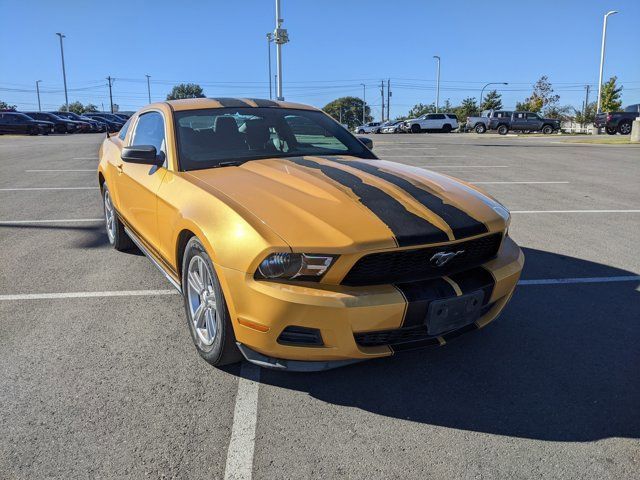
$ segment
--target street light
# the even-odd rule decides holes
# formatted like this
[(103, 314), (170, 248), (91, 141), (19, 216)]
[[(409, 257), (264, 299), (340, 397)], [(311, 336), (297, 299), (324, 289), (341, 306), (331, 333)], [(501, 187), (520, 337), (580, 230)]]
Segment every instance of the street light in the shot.
[(147, 78), (148, 96), (148, 102), (151, 103), (150, 86), (150, 76), (151, 75), (145, 74), (146, 80)]
[(272, 33), (267, 33), (266, 35), (267, 39), (268, 55), (268, 72), (269, 94), (269, 98), (271, 101), (272, 97), (272, 83), (271, 62), (271, 50), (270, 45), (272, 41)]
[(37, 93), (38, 105), (39, 111), (41, 111), (41, 103), (40, 98), (39, 83), (43, 81), (41, 80), (37, 80), (36, 83), (36, 89)]
[(436, 106), (435, 104), (436, 110), (435, 108), (437, 114), (438, 113), (439, 105), (439, 98), (440, 78), (440, 60), (441, 60), (439, 56), (433, 56), (434, 59), (437, 59), (437, 78), (436, 99)]
[(62, 33), (56, 33), (59, 37), (60, 42), (61, 56), (62, 65), (63, 77), (65, 96), (65, 101), (66, 111), (69, 112), (69, 106), (67, 89), (66, 74), (64, 57), (63, 44), (63, 38), (67, 37)]
[(619, 12), (616, 11), (609, 11), (604, 15), (602, 37), (601, 54), (599, 75), (598, 94), (597, 109), (597, 113), (600, 113), (601, 109), (601, 95), (603, 75), (603, 70), (605, 54), (606, 33), (608, 17)]
[(362, 125), (365, 125), (366, 121), (366, 115), (365, 117), (366, 107), (366, 85), (363, 83), (359, 84), (363, 86), (363, 102), (362, 121)]
[(273, 40), (276, 45), (277, 80), (277, 84), (276, 99), (280, 101), (284, 100), (282, 89), (282, 45), (289, 41), (287, 30), (282, 28), (281, 27), (283, 20), (280, 16), (280, 0), (276, 0), (276, 27), (273, 33)]
[(490, 82), (483, 86), (481, 90), (480, 100), (478, 108), (482, 109), (482, 105), (483, 93), (485, 88), (490, 85), (500, 85), (498, 84), (504, 85), (508, 85), (508, 82)]

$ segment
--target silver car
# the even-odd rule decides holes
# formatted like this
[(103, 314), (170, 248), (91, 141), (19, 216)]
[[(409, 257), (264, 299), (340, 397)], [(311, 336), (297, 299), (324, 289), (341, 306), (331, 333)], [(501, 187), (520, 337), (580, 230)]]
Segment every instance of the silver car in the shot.
[(381, 124), (381, 122), (370, 122), (363, 125), (361, 125), (355, 128), (355, 132), (358, 134), (374, 133), (378, 133), (379, 128)]

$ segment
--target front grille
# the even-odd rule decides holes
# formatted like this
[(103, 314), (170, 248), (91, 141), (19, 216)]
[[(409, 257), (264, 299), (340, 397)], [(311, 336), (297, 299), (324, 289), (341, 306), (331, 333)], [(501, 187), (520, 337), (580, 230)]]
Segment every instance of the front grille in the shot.
[[(492, 234), (475, 239), (447, 245), (415, 249), (375, 253), (364, 256), (357, 261), (341, 282), (343, 285), (356, 286), (410, 282), (439, 277), (480, 265), (493, 258), (497, 254), (503, 234)], [(455, 252), (463, 250), (463, 253), (455, 257), (445, 265), (440, 267), (433, 266), (430, 262), (431, 257), (437, 252)]]
[[(387, 345), (392, 347), (394, 351), (408, 350), (416, 348), (439, 345), (440, 343), (438, 336), (430, 336), (425, 325), (413, 327), (389, 330), (358, 333), (354, 334), (355, 341), (359, 346), (368, 347)], [(463, 334), (477, 329), (476, 323), (472, 323), (458, 329), (450, 331), (440, 336), (446, 341), (448, 341)], [(491, 303), (484, 306), (481, 311), (481, 316), (485, 315), (496, 303)]]

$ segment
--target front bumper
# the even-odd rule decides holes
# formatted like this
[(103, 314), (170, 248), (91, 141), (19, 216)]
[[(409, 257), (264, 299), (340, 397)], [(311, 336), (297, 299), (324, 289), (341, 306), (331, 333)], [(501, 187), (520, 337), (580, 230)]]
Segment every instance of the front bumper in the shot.
[[(434, 345), (442, 345), (449, 339), (471, 330), (484, 327), (498, 316), (512, 295), (524, 264), (524, 257), (519, 247), (507, 236), (503, 241), (496, 258), (468, 272), (480, 269), (490, 285), (480, 285), (477, 281), (464, 279), (465, 272), (456, 276), (460, 280), (453, 297), (481, 288), (486, 292), (482, 314), (474, 323), (436, 337), (421, 336), (419, 324), (409, 325), (409, 312), (419, 319), (431, 299), (420, 298), (413, 284), (413, 299), (394, 285), (381, 285), (362, 287), (321, 284), (289, 284), (254, 280), (253, 275), (216, 265), (225, 291), (237, 341), (248, 360), (267, 367), (303, 371), (321, 370), (362, 360), (393, 355), (395, 351)], [(286, 327), (302, 327), (319, 331), (322, 345), (296, 345), (278, 340)], [(448, 283), (451, 277), (444, 277)], [(314, 365), (307, 362), (320, 362)]]

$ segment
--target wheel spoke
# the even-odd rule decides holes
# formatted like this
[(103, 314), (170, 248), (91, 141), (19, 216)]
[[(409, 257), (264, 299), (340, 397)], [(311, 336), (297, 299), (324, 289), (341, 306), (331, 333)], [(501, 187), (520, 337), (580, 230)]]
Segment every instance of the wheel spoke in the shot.
[(189, 271), (188, 274), (188, 279), (189, 283), (193, 289), (200, 293), (204, 290), (204, 285), (202, 281), (200, 276), (194, 271)]
[(200, 304), (196, 310), (193, 315), (193, 320), (196, 327), (197, 328), (203, 328), (205, 321), (205, 313), (207, 309), (206, 304), (204, 303), (200, 303)]
[(213, 340), (215, 337), (217, 328), (215, 321), (215, 316), (216, 314), (214, 309), (208, 308), (205, 316), (206, 318), (206, 323), (209, 340)]

